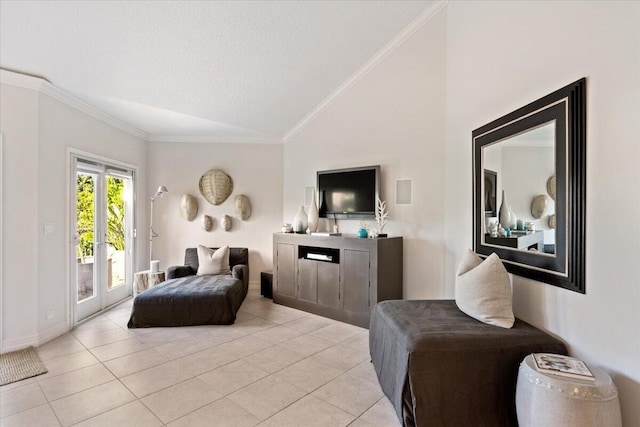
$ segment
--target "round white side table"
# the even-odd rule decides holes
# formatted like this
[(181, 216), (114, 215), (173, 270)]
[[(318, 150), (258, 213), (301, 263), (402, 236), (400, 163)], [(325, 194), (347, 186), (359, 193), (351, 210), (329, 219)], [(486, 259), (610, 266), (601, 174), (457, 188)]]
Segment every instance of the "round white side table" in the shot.
[(516, 390), (516, 409), (519, 427), (568, 427), (573, 426), (578, 427), (621, 427), (621, 416), (617, 390), (610, 376), (601, 369), (589, 367), (595, 378), (595, 382), (539, 372), (536, 368), (532, 355), (528, 355), (520, 365)]

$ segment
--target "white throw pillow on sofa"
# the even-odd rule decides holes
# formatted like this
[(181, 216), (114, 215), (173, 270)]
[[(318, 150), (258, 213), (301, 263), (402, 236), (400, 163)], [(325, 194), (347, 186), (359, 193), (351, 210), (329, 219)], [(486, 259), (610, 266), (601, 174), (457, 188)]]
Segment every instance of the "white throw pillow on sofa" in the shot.
[(458, 270), (455, 287), (455, 300), (459, 309), (466, 314), (482, 322), (505, 328), (511, 328), (515, 320), (512, 308), (512, 290), (509, 276), (499, 257), (494, 253), (484, 260), (469, 249)]
[(225, 246), (215, 250), (199, 245), (197, 250), (199, 267), (198, 267), (197, 275), (228, 274), (232, 274), (229, 265), (229, 246)]

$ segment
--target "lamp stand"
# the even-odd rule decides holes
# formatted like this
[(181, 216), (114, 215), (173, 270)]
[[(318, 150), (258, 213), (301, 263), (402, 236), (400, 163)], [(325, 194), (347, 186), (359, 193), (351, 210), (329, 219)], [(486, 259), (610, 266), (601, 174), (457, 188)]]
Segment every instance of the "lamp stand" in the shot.
[(153, 270), (152, 264), (153, 258), (153, 241), (154, 237), (158, 237), (158, 235), (153, 229), (153, 213), (155, 200), (158, 196), (163, 197), (164, 194), (168, 192), (167, 188), (164, 186), (160, 186), (157, 191), (155, 195), (151, 197), (150, 210), (149, 243), (149, 262), (150, 270)]
[(153, 240), (155, 232), (154, 233), (153, 226), (153, 212), (155, 197), (151, 197), (150, 212), (150, 227), (149, 231), (150, 235), (149, 242), (149, 265), (151, 265), (151, 261), (153, 260)]

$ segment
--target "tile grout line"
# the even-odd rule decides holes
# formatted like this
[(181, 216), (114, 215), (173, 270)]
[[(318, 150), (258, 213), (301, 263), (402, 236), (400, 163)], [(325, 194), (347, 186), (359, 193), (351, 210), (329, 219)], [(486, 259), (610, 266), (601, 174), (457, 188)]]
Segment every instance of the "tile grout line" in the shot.
[[(118, 381), (133, 397), (134, 395), (134, 400), (107, 410), (100, 412), (82, 420), (81, 420), (74, 424), (78, 424), (99, 416), (110, 411), (120, 408), (133, 402), (138, 401), (146, 408), (146, 406), (136, 394), (132, 391), (122, 382), (120, 378), (106, 366), (105, 363), (106, 362), (117, 359), (117, 358), (110, 359), (105, 361), (100, 360), (91, 350), (87, 348), (88, 351), (97, 359), (99, 364), (100, 364), (114, 377), (115, 381)], [(158, 418), (154, 412), (147, 408), (156, 419), (164, 426), (165, 424)], [(92, 390), (90, 389), (95, 388), (113, 381), (113, 380), (107, 382), (83, 391)], [(149, 349), (145, 349), (140, 351), (121, 356), (122, 357), (148, 350)], [(125, 339), (105, 344), (103, 345), (110, 345)], [(97, 317), (90, 320), (94, 320), (100, 316)], [(138, 338), (132, 335), (132, 338)], [(111, 319), (107, 319), (114, 323)], [(93, 348), (101, 347), (97, 346)]]
[[(306, 394), (279, 411), (277, 413), (266, 419), (263, 422), (273, 417), (278, 413), (284, 410), (295, 403), (304, 398), (310, 395), (319, 389), (340, 376), (347, 373), (347, 370), (331, 378), (327, 381), (309, 392), (306, 392), (306, 390), (302, 389)], [(338, 409), (343, 412), (347, 412), (337, 407), (329, 402), (327, 402), (323, 399), (317, 396), (313, 396), (319, 399), (328, 404)], [(278, 377), (278, 378), (295, 387), (301, 388), (283, 378)], [(322, 362), (316, 361), (322, 365), (330, 367), (330, 366)], [(299, 362), (301, 362), (306, 359), (304, 359)], [(306, 358), (310, 358), (310, 356)]]
[[(197, 411), (208, 405), (225, 398), (236, 392), (270, 376), (275, 376), (290, 385), (299, 388), (299, 387), (276, 375), (287, 368), (312, 357), (319, 353), (340, 345), (345, 348), (355, 351), (360, 350), (343, 344), (356, 336), (362, 332), (357, 332), (335, 342), (314, 334), (320, 330), (332, 326), (341, 325), (341, 322), (333, 321), (329, 324), (304, 332), (290, 326), (289, 323), (305, 318), (305, 315), (280, 323), (280, 321), (274, 321), (272, 317), (263, 313), (260, 315), (248, 311), (247, 314), (259, 320), (270, 322), (268, 326), (254, 332), (250, 332), (234, 338), (211, 345), (206, 348), (171, 359), (158, 365), (141, 370), (119, 378), (113, 371), (106, 366), (108, 362), (140, 353), (145, 351), (152, 350), (167, 358), (165, 354), (157, 350), (158, 346), (186, 339), (199, 339), (195, 333), (190, 333), (186, 337), (178, 338), (167, 343), (149, 345), (149, 347), (106, 360), (100, 360), (92, 350), (100, 347), (118, 343), (127, 339), (134, 338), (142, 344), (146, 344), (140, 336), (133, 334), (128, 338), (124, 338), (115, 341), (90, 348), (71, 332), (70, 334), (89, 354), (97, 360), (97, 363), (68, 371), (73, 372), (91, 366), (98, 364), (102, 365), (122, 386), (134, 396), (134, 400), (125, 404), (103, 411), (86, 419), (90, 419), (96, 417), (104, 413), (124, 406), (135, 401), (139, 402), (154, 415), (154, 417), (164, 425), (167, 425), (141, 400), (146, 397), (191, 380), (196, 379), (203, 382), (199, 377), (206, 374), (238, 361), (242, 361), (251, 365), (259, 369), (263, 369), (258, 364), (250, 362), (247, 358), (263, 351), (271, 349), (284, 344), (297, 338), (307, 336), (317, 338), (326, 341), (331, 344), (327, 347), (307, 355), (301, 353), (295, 350), (283, 346), (282, 348), (304, 357), (297, 361), (272, 372), (268, 371), (266, 376), (251, 382), (238, 389), (226, 394), (222, 394), (219, 398), (215, 399), (188, 412), (169, 422), (173, 422)], [(163, 364), (168, 363), (203, 352), (217, 348), (222, 345), (234, 342), (244, 338), (256, 338), (264, 341), (269, 344), (267, 347), (254, 351), (200, 374), (193, 374), (189, 373), (190, 377), (181, 381), (148, 394), (144, 396), (139, 397), (128, 387), (123, 383), (122, 379), (135, 374), (147, 371)], [(284, 326), (293, 330), (299, 333), (299, 335), (277, 342), (266, 340), (256, 334), (278, 327), (279, 326)], [(361, 363), (344, 370), (339, 367), (340, 372), (309, 392), (303, 389), (301, 389), (305, 394), (301, 397), (283, 408), (271, 416), (259, 422), (265, 422), (292, 405), (339, 377), (346, 374), (351, 377), (364, 381), (366, 380), (347, 373)], [(314, 396), (314, 397), (335, 408), (352, 416), (353, 415), (330, 403), (321, 398)], [(123, 330), (129, 331), (110, 318), (106, 317), (104, 320), (111, 322), (117, 327)], [(98, 387), (113, 381), (113, 379), (101, 384), (97, 385), (89, 389), (73, 393), (70, 396)], [(35, 381), (40, 389), (52, 410), (51, 403), (45, 394), (39, 382)], [(378, 400), (354, 419), (350, 424), (356, 420), (373, 406), (379, 402)], [(87, 334), (87, 336), (96, 335), (118, 329), (111, 329), (106, 331), (101, 331), (91, 334)], [(323, 362), (312, 359), (316, 362), (324, 366), (333, 367)], [(61, 355), (60, 358), (68, 356), (78, 352), (74, 352), (67, 355)], [(241, 327), (243, 322), (235, 323)], [(54, 378), (64, 374), (59, 374), (51, 377)], [(57, 415), (54, 410), (55, 417), (59, 420)], [(256, 301), (262, 301), (262, 299), (256, 299)], [(249, 322), (254, 319), (248, 319), (247, 322)], [(91, 320), (100, 319), (97, 317)], [(57, 357), (50, 360), (59, 358)]]
[(42, 388), (39, 382), (36, 381), (36, 383), (40, 389), (41, 392), (45, 398), (46, 401), (51, 411), (54, 415), (57, 421), (60, 426), (64, 426), (63, 425), (58, 415), (51, 404), (51, 402), (46, 394)]
[[(234, 390), (231, 392), (223, 395), (219, 398), (181, 416), (169, 422), (173, 422), (190, 414), (216, 401), (226, 398), (232, 394), (237, 392), (270, 376), (275, 376), (275, 374), (291, 366), (301, 362), (326, 349), (323, 349), (310, 355), (291, 365), (285, 367), (273, 372), (267, 373), (269, 374), (249, 383), (238, 389)], [(284, 382), (301, 390), (306, 393), (306, 394), (292, 402), (274, 414), (259, 422), (265, 422), (287, 408), (305, 397), (310, 395), (318, 389), (342, 375), (347, 374), (348, 370), (344, 371), (331, 378), (326, 382), (322, 384), (310, 392), (306, 392), (306, 390), (302, 389), (298, 386), (284, 379), (277, 376), (276, 377)], [(262, 369), (249, 361), (244, 359), (250, 356), (259, 352), (276, 346), (276, 344), (261, 350), (255, 352), (243, 357), (219, 366), (202, 374), (196, 376), (186, 380), (180, 382), (165, 388), (149, 394), (142, 397), (147, 397), (160, 391), (165, 390), (179, 384), (191, 380), (189, 379), (197, 378), (201, 375), (211, 372), (223, 367), (241, 360), (252, 365), (252, 366)], [(316, 396), (313, 396), (332, 406), (343, 412), (348, 413), (332, 404)], [(322, 362), (316, 361), (318, 363), (325, 366), (330, 367), (330, 366)], [(333, 344), (333, 345), (326, 348), (328, 349), (338, 344)], [(359, 416), (355, 416), (356, 420)], [(148, 409), (153, 412), (151, 408)], [(302, 355), (302, 354), (295, 352), (298, 354)], [(140, 401), (143, 398), (139, 398)]]
[[(163, 420), (162, 421), (156, 413), (143, 402), (141, 398), (138, 398), (136, 395), (136, 401), (137, 401), (147, 409), (163, 426), (165, 426), (169, 423), (165, 423)], [(131, 390), (130, 392), (135, 396), (135, 395)]]
[[(104, 368), (115, 378), (106, 382), (87, 389), (76, 392), (60, 398), (53, 401), (49, 401), (49, 399), (39, 383), (41, 382), (37, 382), (45, 398), (50, 406), (53, 413), (61, 426), (65, 426), (60, 420), (58, 415), (53, 407), (51, 403), (71, 396), (76, 395), (101, 386), (115, 380), (119, 381), (119, 378), (110, 371), (104, 364), (86, 345), (71, 334), (69, 334), (84, 347), (84, 349), (90, 353), (98, 362)], [(73, 424), (77, 424), (104, 413), (110, 410), (106, 410), (92, 416), (88, 418), (81, 420)], [(97, 365), (95, 364), (72, 370), (66, 373), (74, 372), (87, 367)], [(62, 375), (67, 374), (65, 373), (51, 377), (51, 378), (55, 378)], [(103, 313), (101, 315), (89, 320), (94, 320), (101, 316)], [(121, 405), (111, 409), (115, 409), (125, 405)], [(69, 354), (74, 354), (85, 350), (80, 350), (80, 351)], [(136, 395), (132, 393), (134, 396)]]
[[(262, 421), (260, 422), (265, 422), (274, 417), (281, 412), (303, 399), (311, 395), (320, 388), (324, 386), (346, 372), (344, 372), (326, 382), (315, 389), (313, 391), (309, 392), (303, 396), (286, 406), (279, 411)], [(354, 415), (348, 412), (317, 396), (313, 396), (313, 397), (322, 401), (322, 402), (331, 406), (342, 412), (346, 413), (351, 416)], [(353, 423), (357, 419), (367, 411), (365, 411), (358, 416), (354, 416), (354, 420), (352, 420), (349, 424)], [(294, 385), (283, 379), (281, 379), (291, 385)]]

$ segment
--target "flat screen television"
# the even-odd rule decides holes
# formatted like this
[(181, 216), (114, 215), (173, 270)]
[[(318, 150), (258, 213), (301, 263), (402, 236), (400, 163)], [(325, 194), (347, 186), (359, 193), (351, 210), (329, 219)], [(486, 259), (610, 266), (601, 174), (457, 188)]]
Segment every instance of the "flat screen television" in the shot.
[(379, 193), (380, 173), (380, 165), (372, 166), (333, 170), (317, 171), (317, 183), (319, 195), (319, 217), (324, 218), (349, 219), (370, 218), (375, 217), (376, 197)]

